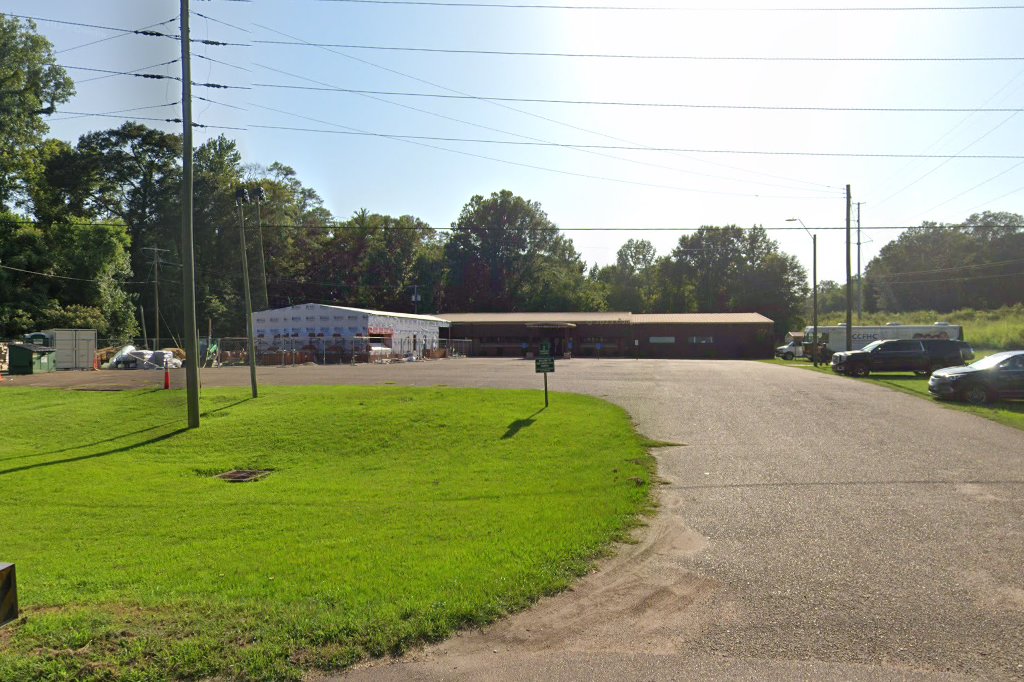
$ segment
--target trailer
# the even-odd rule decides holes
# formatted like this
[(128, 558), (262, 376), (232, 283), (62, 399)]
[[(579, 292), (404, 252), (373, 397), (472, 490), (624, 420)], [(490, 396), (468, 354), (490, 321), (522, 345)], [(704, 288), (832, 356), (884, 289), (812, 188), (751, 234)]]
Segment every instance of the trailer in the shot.
[[(959, 325), (954, 325), (944, 322), (937, 322), (931, 325), (907, 325), (892, 323), (880, 326), (852, 326), (851, 331), (851, 339), (850, 350), (859, 350), (873, 341), (894, 339), (899, 340), (945, 339), (952, 340), (963, 340), (963, 328)], [(818, 326), (819, 341), (825, 348), (822, 356), (826, 362), (833, 353), (847, 350), (847, 326)], [(809, 339), (813, 338), (814, 327), (806, 327), (805, 338)], [(811, 353), (810, 340), (804, 347), (805, 356), (810, 357)]]

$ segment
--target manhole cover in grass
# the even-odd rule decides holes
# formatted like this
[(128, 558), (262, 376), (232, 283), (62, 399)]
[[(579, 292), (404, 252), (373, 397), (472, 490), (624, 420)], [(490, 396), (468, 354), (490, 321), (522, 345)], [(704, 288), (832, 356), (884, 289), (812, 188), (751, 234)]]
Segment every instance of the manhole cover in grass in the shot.
[(251, 482), (260, 480), (268, 476), (272, 472), (268, 470), (233, 470), (216, 475), (215, 477), (233, 483), (240, 482)]

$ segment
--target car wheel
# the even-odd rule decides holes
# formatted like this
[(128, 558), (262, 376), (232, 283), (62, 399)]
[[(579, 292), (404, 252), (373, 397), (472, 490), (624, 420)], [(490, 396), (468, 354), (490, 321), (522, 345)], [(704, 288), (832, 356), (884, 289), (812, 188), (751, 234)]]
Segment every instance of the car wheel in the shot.
[(990, 396), (987, 390), (981, 386), (974, 386), (966, 388), (962, 391), (961, 396), (966, 402), (977, 405), (980, 405), (988, 402)]
[(866, 377), (870, 374), (870, 370), (865, 366), (858, 366), (851, 369), (851, 374), (856, 377)]
[(783, 359), (787, 361), (793, 360), (794, 356), (795, 355), (791, 352), (787, 352), (783, 354)]

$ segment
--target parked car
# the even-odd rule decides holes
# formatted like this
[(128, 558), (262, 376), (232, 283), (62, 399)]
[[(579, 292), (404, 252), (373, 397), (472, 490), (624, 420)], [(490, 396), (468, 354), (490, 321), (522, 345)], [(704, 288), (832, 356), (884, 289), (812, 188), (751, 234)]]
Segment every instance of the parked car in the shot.
[(965, 341), (949, 339), (920, 339), (930, 359), (930, 366), (933, 371), (945, 367), (964, 365), (967, 361), (973, 360), (975, 356), (972, 346)]
[(997, 399), (1024, 398), (1024, 350), (997, 353), (984, 358), (968, 366), (946, 368), (934, 372), (929, 381), (929, 391), (935, 398), (960, 400), (975, 404), (981, 404)]

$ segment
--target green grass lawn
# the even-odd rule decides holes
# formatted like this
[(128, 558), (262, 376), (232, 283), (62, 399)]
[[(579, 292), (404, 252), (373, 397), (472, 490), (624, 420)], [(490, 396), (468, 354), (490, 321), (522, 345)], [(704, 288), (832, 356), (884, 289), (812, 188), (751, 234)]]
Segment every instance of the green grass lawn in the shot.
[[(854, 381), (871, 382), (933, 401), (946, 407), (979, 415), (1005, 425), (1024, 430), (1024, 401), (1002, 401), (983, 406), (975, 406), (953, 401), (939, 401), (934, 399), (928, 391), (928, 377), (920, 377), (908, 372), (906, 373), (887, 373), (881, 374), (873, 373), (867, 377), (862, 378), (842, 377)], [(808, 361), (801, 359), (787, 361), (777, 358), (761, 362), (800, 368), (834, 375), (829, 365), (825, 364), (815, 367)], [(991, 353), (982, 352), (977, 355), (978, 359)]]
[[(183, 428), (183, 395), (176, 391), (97, 393), (4, 388), (0, 416), (0, 561), (16, 562), (22, 619), (0, 629), (0, 679), (148, 680), (181, 678), (298, 679), (306, 668), (343, 668), (362, 658), (401, 651), (415, 643), (443, 638), (462, 626), (485, 623), (565, 587), (615, 540), (621, 540), (651, 506), (652, 458), (623, 410), (595, 399), (557, 393), (546, 411), (538, 392), (473, 390), (340, 387), (267, 388), (255, 402), (244, 389), (205, 390), (203, 426), (193, 432)], [(236, 467), (273, 470), (263, 482), (230, 484), (210, 476)]]

